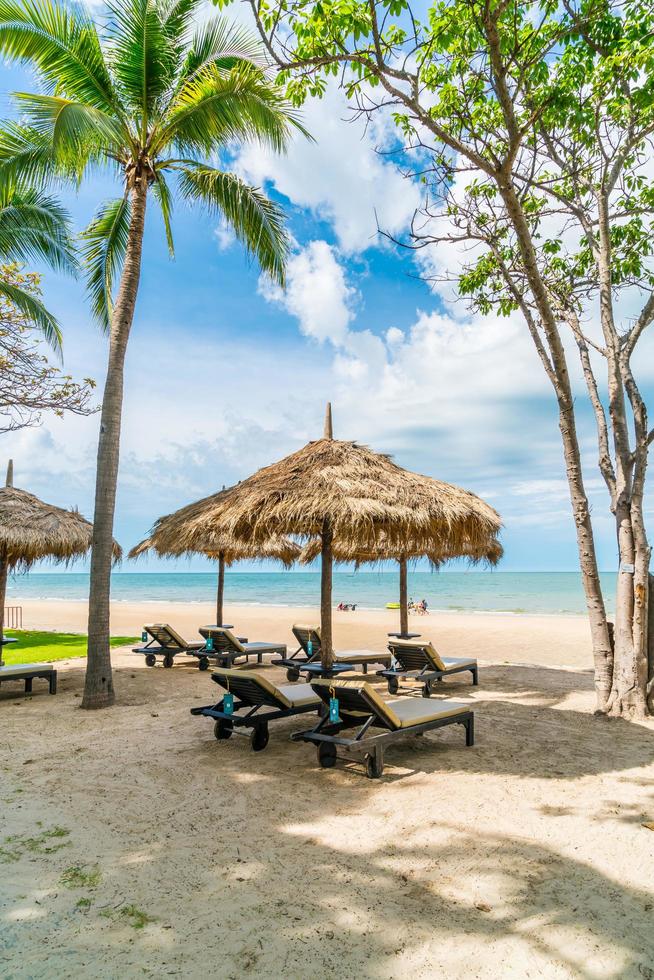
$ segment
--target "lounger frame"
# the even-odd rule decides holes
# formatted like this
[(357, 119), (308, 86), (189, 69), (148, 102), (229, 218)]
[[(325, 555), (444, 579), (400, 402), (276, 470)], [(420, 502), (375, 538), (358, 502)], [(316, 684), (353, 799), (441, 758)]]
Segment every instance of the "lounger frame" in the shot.
[[(384, 748), (406, 737), (421, 735), (428, 731), (458, 723), (465, 728), (466, 747), (474, 746), (474, 714), (472, 710), (398, 729), (390, 729), (386, 721), (362, 692), (360, 697), (368, 703), (371, 712), (366, 717), (358, 710), (347, 713), (347, 696), (345, 700), (346, 707), (339, 710), (341, 723), (330, 722), (328, 714), (323, 715), (312, 730), (291, 734), (292, 741), (312, 742), (318, 746), (318, 759), (321, 766), (330, 768), (336, 763), (336, 747), (343, 749), (348, 756), (359, 756), (365, 766), (368, 778), (380, 778), (384, 770)], [(358, 727), (358, 731), (352, 738), (339, 734), (344, 730)], [(373, 727), (386, 729), (378, 734), (369, 735), (368, 730)], [(330, 695), (315, 687), (325, 702)], [(339, 702), (342, 696), (339, 691)]]
[(193, 656), (198, 659), (198, 668), (202, 671), (207, 670), (210, 665), (209, 656), (212, 651), (207, 651), (201, 643), (180, 645), (171, 632), (169, 624), (151, 624), (143, 628), (151, 638), (144, 646), (132, 648), (132, 653), (144, 655), (147, 667), (155, 667), (157, 657), (161, 657), (164, 668), (172, 668), (175, 656), (182, 655)]
[[(224, 708), (224, 696), (213, 705), (198, 706), (190, 709), (191, 715), (210, 717), (216, 722), (214, 732), (217, 739), (221, 740), (230, 738), (233, 733), (250, 738), (253, 751), (260, 751), (266, 747), (269, 737), (268, 722), (280, 719), (321, 710), (322, 705), (311, 704), (292, 707), (279, 707), (279, 703), (271, 695), (267, 695), (257, 687), (257, 694), (262, 700), (258, 703), (254, 704), (234, 696), (233, 713), (225, 713)], [(235, 713), (243, 708), (248, 709), (243, 715)], [(220, 679), (211, 677), (217, 683), (221, 683)], [(247, 671), (243, 679), (247, 684)], [(228, 723), (220, 727), (220, 722)], [(263, 708), (270, 709), (262, 713)], [(243, 728), (250, 731), (238, 731)]]
[[(213, 638), (214, 650), (206, 651), (206, 655), (216, 660), (216, 666), (230, 668), (240, 658), (244, 658), (244, 662), (249, 662), (251, 656), (256, 658), (258, 664), (263, 663), (263, 656), (267, 654), (286, 656), (287, 648), (285, 644), (270, 644), (257, 641), (250, 643), (247, 638), (237, 637), (224, 627), (215, 627), (207, 628), (203, 627), (198, 631), (206, 639)], [(245, 649), (239, 649), (231, 643), (230, 636), (234, 638)]]
[[(423, 654), (425, 663), (420, 669), (405, 669), (392, 666), (376, 672), (378, 676), (382, 676), (387, 680), (389, 693), (394, 694), (399, 690), (399, 681), (414, 681), (423, 684), (423, 696), (429, 697), (431, 693), (431, 684), (440, 682), (446, 677), (458, 673), (471, 672), (473, 686), (479, 686), (479, 670), (477, 662), (453, 666), (443, 671), (435, 668)], [(394, 660), (398, 660), (396, 650), (400, 649), (406, 653), (411, 652), (411, 647), (400, 647), (390, 641), (388, 648)], [(415, 644), (415, 649), (420, 650), (424, 644)], [(410, 658), (415, 660), (419, 655), (416, 653)]]

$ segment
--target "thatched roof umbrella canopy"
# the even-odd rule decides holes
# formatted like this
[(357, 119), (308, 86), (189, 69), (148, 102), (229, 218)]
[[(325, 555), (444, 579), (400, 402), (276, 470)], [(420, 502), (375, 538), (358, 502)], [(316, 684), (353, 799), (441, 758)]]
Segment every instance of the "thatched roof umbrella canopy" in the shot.
[[(216, 625), (223, 625), (224, 576), (225, 568), (240, 560), (277, 560), (289, 568), (298, 558), (301, 550), (299, 546), (287, 538), (278, 536), (256, 543), (234, 538), (226, 533), (215, 533), (215, 528), (207, 526), (203, 529), (198, 521), (202, 514), (213, 507), (226, 494), (225, 490), (186, 506), (157, 520), (148, 537), (130, 550), (129, 559), (135, 559), (151, 551), (162, 557), (181, 557), (199, 553), (218, 561), (218, 581), (216, 607)], [(194, 531), (191, 539), (187, 530), (192, 522)]]
[[(458, 542), (455, 547), (451, 542), (445, 541), (434, 542), (427, 550), (424, 543), (406, 541), (400, 550), (393, 554), (382, 536), (375, 548), (358, 549), (351, 543), (335, 539), (332, 548), (334, 561), (342, 563), (354, 563), (357, 567), (364, 564), (377, 564), (392, 558), (399, 564), (400, 634), (408, 634), (408, 594), (407, 583), (408, 561), (426, 558), (433, 569), (439, 568), (449, 560), (463, 558), (471, 564), (497, 565), (503, 556), (503, 547), (494, 535), (490, 535), (485, 544), (480, 542), (474, 547), (467, 543)], [(304, 547), (299, 559), (300, 564), (310, 564), (320, 555), (320, 542), (315, 538)]]
[[(26, 570), (39, 560), (49, 559), (56, 562), (67, 562), (88, 553), (92, 540), (92, 525), (76, 510), (67, 510), (45, 503), (29, 492), (13, 486), (13, 463), (9, 461), (6, 486), (0, 488), (0, 637), (2, 634), (7, 578), (9, 572), (17, 569)], [(121, 548), (114, 541), (114, 556), (117, 561), (121, 556)]]
[(213, 505), (208, 505), (188, 528), (191, 539), (195, 528), (213, 526), (238, 538), (259, 542), (278, 535), (295, 535), (305, 539), (320, 538), (322, 561), (321, 590), (321, 626), (323, 661), (328, 666), (332, 661), (331, 594), (332, 549), (334, 541), (351, 542), (359, 549), (376, 550), (379, 541), (384, 540), (389, 550), (386, 557), (394, 558), (409, 541), (428, 549), (439, 540), (476, 549), (500, 530), (501, 522), (496, 510), (468, 491), (402, 469), (388, 457), (353, 442), (332, 439), (331, 410), (328, 405), (324, 438), (310, 443), (298, 451), (263, 469), (225, 492)]

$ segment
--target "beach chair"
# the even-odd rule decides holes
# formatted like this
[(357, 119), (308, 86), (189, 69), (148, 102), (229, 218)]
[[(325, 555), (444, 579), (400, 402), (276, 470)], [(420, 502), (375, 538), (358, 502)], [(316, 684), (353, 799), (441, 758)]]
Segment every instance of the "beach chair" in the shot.
[(31, 693), (33, 680), (40, 678), (48, 681), (50, 695), (56, 694), (57, 688), (57, 672), (50, 663), (32, 663), (30, 664), (16, 664), (0, 666), (0, 684), (9, 681), (24, 680), (24, 687), (25, 693)]
[(400, 680), (411, 680), (423, 684), (422, 695), (428, 698), (432, 691), (432, 684), (440, 682), (444, 677), (463, 672), (471, 672), (474, 687), (478, 685), (478, 665), (476, 659), (458, 658), (442, 658), (430, 641), (396, 639), (389, 641), (388, 648), (394, 660), (394, 665), (377, 673), (387, 679), (389, 694), (397, 694)]
[(255, 656), (258, 664), (262, 662), (264, 654), (280, 654), (285, 657), (287, 650), (287, 645), (260, 641), (249, 642), (243, 638), (236, 637), (230, 630), (224, 627), (214, 626), (210, 627), (201, 627), (200, 632), (207, 641), (210, 637), (214, 646), (210, 654), (214, 656), (221, 667), (229, 667), (238, 659), (242, 657), (249, 662), (250, 656)]
[(288, 682), (293, 682), (299, 680), (302, 665), (320, 660), (321, 648), (320, 627), (301, 624), (293, 624), (292, 632), (299, 644), (298, 648), (288, 657), (272, 662), (277, 666), (282, 666), (286, 668), (286, 674)]
[(162, 657), (164, 668), (172, 668), (175, 656), (182, 654), (192, 655), (198, 658), (198, 669), (207, 670), (210, 664), (204, 641), (188, 642), (167, 623), (145, 625), (143, 629), (150, 639), (145, 646), (133, 648), (133, 653), (145, 655), (145, 662), (148, 667), (154, 667), (158, 656)]
[[(320, 627), (297, 624), (292, 627), (292, 631), (300, 645), (291, 657), (272, 662), (278, 666), (283, 666), (287, 668), (287, 679), (291, 682), (299, 680), (303, 665), (319, 660), (321, 655), (321, 644)], [(334, 663), (345, 663), (362, 666), (363, 672), (367, 673), (369, 664), (384, 663), (390, 665), (390, 654), (361, 649), (341, 652), (334, 652)]]
[(321, 698), (313, 691), (310, 685), (289, 685), (277, 686), (265, 676), (254, 671), (224, 668), (215, 670), (211, 679), (233, 696), (233, 712), (225, 712), (224, 696), (217, 704), (191, 708), (191, 714), (215, 719), (214, 734), (217, 740), (229, 739), (233, 734), (248, 736), (248, 728), (252, 751), (260, 751), (266, 748), (269, 738), (268, 726), (271, 721), (309, 712), (317, 712), (322, 706)]
[[(423, 698), (405, 697), (385, 701), (367, 681), (335, 679), (317, 679), (311, 686), (328, 708), (332, 697), (338, 700), (339, 722), (330, 721), (329, 711), (323, 713), (316, 726), (311, 730), (291, 734), (292, 740), (311, 742), (317, 745), (319, 766), (329, 769), (336, 764), (338, 748), (347, 754), (361, 756), (369, 778), (379, 778), (384, 773), (384, 747), (406, 737), (419, 735), (452, 724), (460, 724), (465, 728), (466, 746), (474, 745), (474, 714), (468, 705), (452, 701), (427, 701)], [(353, 737), (346, 737), (340, 733), (351, 728), (358, 729)], [(370, 733), (375, 729), (383, 729), (376, 734)]]

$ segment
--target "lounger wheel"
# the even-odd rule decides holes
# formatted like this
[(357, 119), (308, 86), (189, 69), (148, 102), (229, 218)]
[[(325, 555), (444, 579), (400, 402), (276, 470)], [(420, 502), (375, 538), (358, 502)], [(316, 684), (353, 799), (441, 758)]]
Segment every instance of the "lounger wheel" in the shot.
[(233, 722), (226, 719), (218, 719), (215, 724), (214, 729), (214, 735), (217, 740), (227, 740), (233, 735)]
[(287, 680), (292, 683), (298, 681), (300, 677), (300, 671), (296, 668), (289, 668), (286, 673)]
[(174, 661), (174, 656), (171, 654), (165, 654), (163, 658), (163, 664), (164, 668), (172, 668)]
[(398, 693), (399, 687), (399, 682), (397, 678), (393, 677), (388, 677), (387, 682), (388, 690), (389, 694), (394, 695)]
[(365, 764), (367, 777), (371, 779), (376, 779), (381, 777), (384, 769), (383, 762), (378, 762), (378, 760), (374, 753), (367, 753), (365, 757)]
[(426, 698), (430, 697), (432, 692), (430, 682), (426, 682), (422, 688), (422, 696)]
[(156, 656), (153, 654), (147, 654), (145, 657), (145, 662), (146, 666), (150, 667), (154, 667), (156, 663)]
[(319, 765), (323, 768), (331, 768), (335, 766), (337, 757), (337, 753), (336, 746), (328, 742), (321, 742), (318, 747), (318, 759)]
[(198, 669), (201, 671), (205, 671), (209, 668), (210, 662), (208, 658), (203, 656), (198, 659)]
[(251, 747), (253, 751), (257, 752), (265, 749), (269, 740), (269, 734), (268, 725), (258, 725), (254, 728), (250, 737)]

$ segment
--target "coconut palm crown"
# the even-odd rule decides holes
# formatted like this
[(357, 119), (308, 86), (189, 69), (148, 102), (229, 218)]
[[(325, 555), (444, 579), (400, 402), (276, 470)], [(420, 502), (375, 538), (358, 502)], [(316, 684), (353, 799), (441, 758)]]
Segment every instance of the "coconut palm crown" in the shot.
[(108, 20), (102, 32), (85, 8), (40, 0), (28, 3), (0, 0), (0, 53), (35, 67), (44, 92), (13, 94), (24, 123), (7, 125), (0, 137), (0, 170), (36, 181), (53, 174), (80, 181), (88, 168), (110, 166), (122, 180), (122, 194), (102, 204), (85, 232), (84, 252), (94, 312), (108, 328), (112, 309), (112, 289), (126, 252), (132, 202), (130, 192), (140, 180), (152, 190), (163, 216), (169, 248), (173, 254), (172, 205), (176, 194), (222, 215), (268, 275), (282, 282), (288, 243), (280, 210), (257, 189), (207, 161), (233, 141), (257, 140), (280, 152), (286, 147), (291, 129), (299, 125), (282, 95), (266, 78), (259, 44), (246, 30), (215, 17), (193, 28), (199, 0), (118, 0), (107, 7)]
[(231, 26), (219, 17), (200, 20), (200, 0), (112, 0), (101, 23), (82, 7), (55, 0), (0, 0), (0, 55), (29, 64), (37, 73), (39, 92), (14, 94), (22, 122), (7, 126), (0, 136), (0, 174), (34, 182), (52, 178), (80, 181), (91, 172), (113, 170), (119, 181), (120, 194), (100, 206), (84, 234), (83, 257), (94, 314), (109, 333), (107, 373), (100, 420), (90, 581), (87, 670), (82, 708), (108, 707), (115, 700), (110, 657), (110, 580), (126, 352), (136, 307), (142, 259), (147, 202), (154, 196), (161, 212), (169, 249), (173, 251), (171, 219), (174, 198), (200, 203), (223, 218), (269, 277), (282, 284), (288, 243), (281, 212), (263, 193), (222, 168), (234, 143), (257, 141), (277, 151), (285, 150), (293, 128), (301, 128), (281, 92), (268, 79), (258, 42), (240, 27)]

